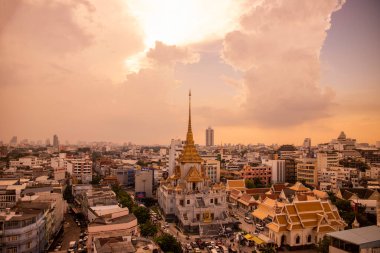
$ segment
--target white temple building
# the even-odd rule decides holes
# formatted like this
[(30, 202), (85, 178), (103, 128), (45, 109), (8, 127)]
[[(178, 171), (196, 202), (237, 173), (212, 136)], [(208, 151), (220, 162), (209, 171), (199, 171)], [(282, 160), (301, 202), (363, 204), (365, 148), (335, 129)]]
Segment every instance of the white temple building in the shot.
[(207, 175), (205, 169), (202, 165), (203, 161), (199, 155), (194, 144), (191, 121), (191, 95), (189, 92), (189, 113), (188, 128), (185, 145), (183, 150), (177, 161), (177, 164), (172, 174), (166, 180), (162, 181), (157, 192), (159, 205), (164, 215), (166, 220), (171, 220), (177, 222), (179, 227), (186, 232), (193, 232), (205, 235), (217, 234), (227, 226), (232, 226), (233, 220), (227, 215), (227, 197), (224, 185), (218, 183), (212, 184), (210, 179)]

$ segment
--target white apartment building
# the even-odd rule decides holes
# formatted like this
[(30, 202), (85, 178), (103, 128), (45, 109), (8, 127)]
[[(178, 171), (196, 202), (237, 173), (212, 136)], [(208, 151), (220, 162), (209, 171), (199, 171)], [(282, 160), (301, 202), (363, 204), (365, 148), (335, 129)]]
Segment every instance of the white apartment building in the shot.
[(351, 183), (354, 188), (359, 187), (359, 174), (357, 170), (358, 169), (353, 168), (339, 167), (331, 167), (326, 170), (321, 172), (321, 173), (318, 178), (318, 180), (320, 184), (320, 189), (326, 191), (332, 191), (336, 193), (339, 189), (340, 187), (344, 187), (344, 184)]
[(219, 183), (220, 181), (220, 161), (213, 159), (209, 158), (205, 158), (207, 159), (204, 159), (203, 166), (204, 166), (206, 175), (209, 177), (212, 183)]
[(70, 175), (75, 176), (77, 180), (81, 180), (83, 184), (84, 183), (89, 183), (92, 179), (92, 161), (88, 159), (82, 158), (78, 158), (80, 159), (72, 159), (68, 161), (67, 162), (67, 171)]
[(339, 166), (339, 156), (338, 152), (333, 152), (327, 151), (325, 152), (321, 152), (317, 153), (317, 162), (318, 170), (321, 171), (325, 171), (326, 169), (331, 167), (334, 166), (334, 167)]
[(262, 162), (262, 164), (266, 165), (271, 167), (272, 172), (272, 176), (271, 181), (273, 184), (278, 183), (285, 183), (285, 160), (273, 160), (263, 159)]
[(25, 156), (27, 157), (22, 157), (17, 160), (11, 160), (10, 163), (10, 167), (28, 166), (30, 167), (42, 165), (43, 161), (37, 157), (33, 156)]
[(176, 161), (183, 150), (184, 144), (186, 142), (179, 140), (181, 139), (172, 139), (171, 142), (169, 150), (169, 156), (168, 171), (170, 176), (174, 171), (174, 169), (176, 165)]
[(135, 190), (136, 196), (137, 198), (142, 197), (146, 197), (150, 198), (152, 197), (153, 187), (153, 175), (154, 171), (151, 169), (144, 169), (140, 170), (136, 170), (135, 175)]
[(374, 179), (375, 180), (379, 178), (380, 174), (380, 164), (371, 164), (370, 167), (370, 169), (367, 169), (365, 175), (368, 178)]

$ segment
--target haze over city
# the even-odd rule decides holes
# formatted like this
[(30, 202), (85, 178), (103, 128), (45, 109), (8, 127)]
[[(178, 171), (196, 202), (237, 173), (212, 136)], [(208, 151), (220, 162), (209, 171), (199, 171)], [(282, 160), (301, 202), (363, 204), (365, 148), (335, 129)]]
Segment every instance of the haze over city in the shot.
[(208, 1), (158, 1), (140, 0), (88, 1), (78, 0), (68, 1), (26, 0), (20, 1), (2, 0), (0, 6), (0, 140), (7, 143), (13, 136), (35, 140), (43, 140), (56, 134), (63, 140), (130, 142), (142, 144), (169, 144), (172, 138), (184, 138), (187, 124), (188, 90), (192, 91), (193, 129), (195, 143), (204, 144), (204, 130), (211, 125), (215, 131), (215, 143), (292, 143), (300, 145), (305, 137), (310, 137), (314, 143), (326, 142), (338, 136), (341, 131), (361, 142), (375, 143), (380, 140), (380, 101), (378, 97), (380, 89), (380, 50), (379, 46), (380, 2), (375, 0), (319, 1), (234, 1), (230, 0)]

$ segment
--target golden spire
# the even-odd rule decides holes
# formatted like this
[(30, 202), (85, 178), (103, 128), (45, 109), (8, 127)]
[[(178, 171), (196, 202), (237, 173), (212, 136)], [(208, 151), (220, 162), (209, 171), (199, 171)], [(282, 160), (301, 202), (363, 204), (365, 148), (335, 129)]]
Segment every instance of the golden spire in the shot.
[(197, 151), (195, 147), (194, 142), (192, 130), (191, 117), (191, 89), (189, 92), (189, 110), (188, 129), (186, 139), (186, 143), (183, 151), (179, 159), (181, 163), (190, 162), (194, 162), (198, 163), (202, 162), (202, 160)]

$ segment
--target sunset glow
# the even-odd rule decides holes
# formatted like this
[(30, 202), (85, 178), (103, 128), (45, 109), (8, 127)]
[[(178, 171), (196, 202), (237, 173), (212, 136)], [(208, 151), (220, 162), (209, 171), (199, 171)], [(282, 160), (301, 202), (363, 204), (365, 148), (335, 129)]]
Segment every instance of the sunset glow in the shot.
[(306, 136), (321, 142), (328, 141), (342, 131), (361, 142), (375, 143), (380, 137), (379, 95), (380, 33), (377, 25), (380, 21), (379, 2), (374, 0), (352, 1), (330, 0), (326, 1), (270, 0), (251, 1), (219, 0), (122, 0), (106, 1), (60, 0), (18, 1), (4, 0), (0, 7), (0, 139), (7, 140), (16, 135), (40, 140), (46, 133), (57, 134), (68, 141), (100, 139), (104, 140), (167, 144), (173, 138), (183, 136), (186, 106), (184, 96), (190, 88), (193, 93), (193, 124), (195, 140), (204, 143), (204, 129), (211, 125), (215, 130), (215, 143), (301, 143)]

